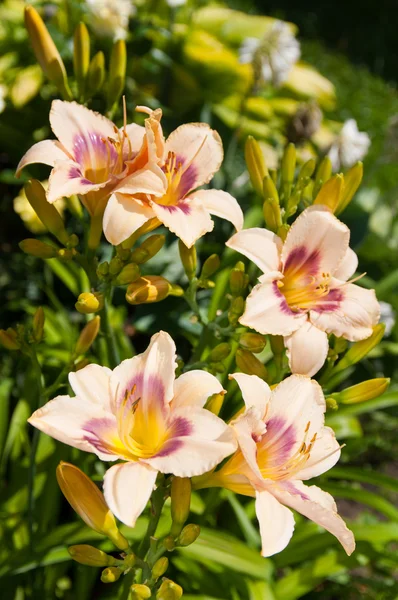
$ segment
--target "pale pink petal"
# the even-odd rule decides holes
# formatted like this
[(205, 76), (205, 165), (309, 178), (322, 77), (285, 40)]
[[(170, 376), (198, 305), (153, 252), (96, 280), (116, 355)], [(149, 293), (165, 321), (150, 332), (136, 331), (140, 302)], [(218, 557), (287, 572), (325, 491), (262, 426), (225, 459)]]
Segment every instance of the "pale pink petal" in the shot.
[(16, 176), (18, 176), (23, 168), (30, 164), (39, 163), (54, 166), (56, 160), (64, 160), (70, 158), (57, 140), (45, 140), (35, 144), (27, 151), (18, 164), (16, 171)]
[(213, 230), (214, 224), (209, 214), (205, 208), (194, 201), (185, 201), (185, 200), (176, 205), (162, 205), (152, 202), (152, 209), (157, 217), (168, 229), (179, 237), (188, 248), (192, 247), (195, 242), (206, 233)]
[(266, 484), (257, 461), (257, 444), (256, 440), (262, 436), (266, 431), (266, 427), (260, 413), (254, 406), (245, 411), (245, 413), (230, 423), (235, 433), (239, 447), (244, 457), (249, 468), (245, 468), (243, 473), (251, 482), (255, 488), (259, 490), (264, 488)]
[(358, 258), (355, 252), (350, 248), (348, 248), (342, 260), (337, 269), (334, 273), (334, 277), (338, 279), (343, 281), (347, 281), (355, 272), (358, 266)]
[[(126, 160), (130, 160), (136, 156), (139, 152), (141, 148), (144, 141), (145, 132), (145, 128), (135, 123), (130, 124), (126, 125), (125, 132), (127, 134), (128, 140), (125, 141), (125, 150), (124, 154)], [(121, 135), (123, 135), (124, 129), (123, 127), (119, 130)]]
[(350, 237), (350, 232), (347, 226), (340, 221), (326, 208), (318, 205), (305, 209), (292, 225), (283, 247), (282, 256), (285, 271), (304, 272), (310, 270), (312, 274), (325, 272), (330, 274), (334, 272), (341, 262), (347, 251)]
[(373, 331), (373, 327), (378, 323), (380, 316), (380, 306), (377, 300), (374, 290), (369, 290), (353, 284), (346, 283), (336, 280), (332, 280), (331, 286), (331, 290), (322, 303), (313, 310), (310, 311), (310, 320), (316, 327), (328, 333), (332, 333), (338, 337), (343, 337), (351, 341), (356, 341), (365, 339), (371, 335)]
[(69, 382), (72, 389), (77, 396), (100, 406), (107, 411), (112, 412), (111, 404), (110, 385), (110, 377), (112, 373), (111, 369), (95, 364), (90, 364), (76, 372), (69, 373)]
[(106, 239), (113, 245), (117, 245), (121, 243), (129, 237), (150, 219), (155, 216), (153, 210), (148, 206), (128, 195), (119, 193), (113, 193), (109, 199), (103, 217), (103, 228)]
[(310, 457), (303, 468), (296, 472), (294, 477), (300, 480), (306, 480), (321, 475), (333, 467), (338, 461), (340, 457), (341, 451), (333, 430), (328, 427), (323, 427), (318, 434), (310, 453)]
[(261, 279), (262, 283), (256, 285), (251, 292), (247, 299), (245, 311), (239, 321), (244, 325), (250, 327), (263, 334), (282, 335), (289, 335), (300, 327), (307, 319), (306, 314), (294, 312), (289, 308), (284, 297), (279, 290), (276, 280), (266, 281)]
[(337, 513), (336, 506), (332, 497), (327, 493), (315, 486), (306, 486), (299, 481), (292, 481), (292, 486), (288, 485), (286, 490), (281, 487), (271, 491), (280, 502), (305, 516), (324, 528), (336, 537), (342, 545), (349, 556), (355, 550), (355, 542), (353, 534), (347, 527), (343, 520)]
[(113, 138), (117, 137), (114, 124), (108, 119), (100, 114), (89, 109), (75, 102), (69, 102), (58, 100), (53, 100), (50, 113), (50, 122), (52, 130), (60, 142), (78, 163), (81, 164), (80, 158), (83, 151), (95, 156), (97, 150), (104, 145), (101, 139)]
[(119, 193), (121, 193), (132, 195), (141, 194), (147, 194), (157, 196), (163, 196), (167, 189), (167, 180), (164, 173), (157, 165), (151, 164), (145, 168), (141, 169), (122, 179), (119, 185), (113, 190)]
[(317, 373), (323, 365), (327, 356), (329, 347), (327, 334), (319, 329), (312, 325), (310, 321), (306, 321), (301, 327), (290, 335), (285, 337), (284, 341), (289, 362), (291, 373), (305, 375), (310, 377)]
[(232, 429), (219, 418), (210, 412), (202, 408), (186, 406), (172, 411), (170, 418), (170, 428), (175, 421), (175, 435), (166, 442), (158, 453), (145, 461), (154, 468), (164, 473), (171, 473), (180, 477), (190, 477), (200, 475), (212, 469), (226, 457), (236, 451), (236, 443)]
[(94, 184), (83, 176), (78, 164), (71, 161), (64, 160), (62, 161), (56, 161), (55, 165), (51, 172), (49, 179), (49, 184), (47, 192), (47, 200), (51, 203), (62, 197), (69, 197), (75, 194), (84, 195), (90, 192), (98, 190), (106, 186), (108, 182), (98, 183)]
[(205, 371), (199, 370), (193, 370), (183, 374), (175, 380), (174, 387), (174, 397), (171, 403), (172, 410), (173, 409), (189, 406), (203, 407), (210, 396), (220, 393), (224, 391), (222, 385), (215, 376)]
[(237, 231), (241, 230), (243, 226), (244, 216), (241, 208), (237, 200), (227, 192), (220, 190), (208, 189), (210, 190), (199, 190), (191, 194), (190, 198), (193, 198), (205, 207), (209, 213), (216, 216), (227, 220), (231, 222)]
[(255, 375), (250, 375), (242, 373), (234, 373), (228, 378), (235, 380), (240, 388), (245, 405), (247, 409), (254, 407), (258, 410), (259, 416), (264, 417), (268, 403), (271, 397), (271, 390), (268, 384)]
[(84, 451), (94, 453), (102, 460), (116, 460), (120, 455), (118, 445), (119, 440), (114, 416), (99, 405), (84, 397), (59, 396), (36, 411), (28, 420), (30, 424), (59, 441)]
[(182, 125), (172, 132), (166, 141), (165, 150), (165, 156), (170, 152), (174, 152), (178, 163), (182, 163), (184, 171), (189, 169), (190, 173), (189, 179), (191, 183), (189, 187), (189, 191), (209, 182), (220, 167), (223, 159), (223, 150), (221, 138), (217, 132), (213, 130), (205, 123), (192, 123)]
[(154, 488), (157, 475), (157, 471), (145, 464), (140, 462), (128, 462), (112, 466), (105, 474), (104, 479), (103, 489), (106, 502), (110, 509), (120, 521), (130, 527), (134, 527), (137, 519), (141, 515), (147, 504)]
[(287, 546), (293, 534), (295, 524), (292, 512), (281, 504), (272, 494), (266, 491), (256, 492), (256, 500), (255, 505), (257, 518), (259, 522), (262, 545), (261, 556), (268, 557), (280, 552)]
[(280, 269), (280, 256), (283, 244), (281, 239), (273, 233), (265, 229), (259, 228), (252, 228), (240, 231), (231, 237), (226, 243), (227, 246), (245, 256), (255, 263), (264, 273), (275, 272)]

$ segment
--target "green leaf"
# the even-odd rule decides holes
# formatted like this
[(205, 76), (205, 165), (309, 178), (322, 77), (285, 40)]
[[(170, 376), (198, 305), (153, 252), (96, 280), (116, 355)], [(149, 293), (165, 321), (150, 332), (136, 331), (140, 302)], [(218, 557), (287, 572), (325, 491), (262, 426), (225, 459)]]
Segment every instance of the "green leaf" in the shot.
[(363, 433), (361, 425), (359, 420), (355, 416), (351, 415), (337, 414), (327, 415), (326, 419), (327, 425), (331, 427), (334, 431), (337, 439), (341, 439), (354, 438), (362, 437)]
[(65, 263), (61, 262), (58, 258), (53, 258), (46, 261), (46, 263), (50, 268), (53, 272), (76, 297), (79, 293), (79, 272), (72, 263)]
[(224, 495), (233, 509), (239, 525), (246, 540), (249, 546), (255, 548), (260, 548), (260, 535), (258, 529), (254, 526), (243, 507), (240, 503), (237, 496), (233, 493), (229, 491), (225, 490)]
[(385, 488), (394, 492), (398, 492), (398, 480), (383, 474), (378, 473), (373, 470), (362, 468), (346, 466), (336, 466), (329, 471), (325, 477), (325, 479), (335, 478), (340, 479), (345, 479), (349, 481), (358, 481), (363, 483), (367, 483)]
[(362, 488), (355, 488), (347, 486), (326, 482), (322, 484), (322, 488), (334, 496), (338, 498), (350, 499), (370, 507), (376, 510), (394, 521), (398, 521), (398, 509), (391, 503), (378, 494), (369, 491)]
[(276, 600), (275, 596), (269, 583), (264, 581), (256, 581), (248, 580), (246, 581), (249, 593), (249, 600)]

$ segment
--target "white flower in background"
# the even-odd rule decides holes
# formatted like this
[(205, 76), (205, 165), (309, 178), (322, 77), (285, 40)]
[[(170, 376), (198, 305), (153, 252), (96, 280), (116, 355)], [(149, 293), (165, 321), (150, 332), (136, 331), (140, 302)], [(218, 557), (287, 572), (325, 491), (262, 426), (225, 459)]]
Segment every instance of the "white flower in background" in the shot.
[(4, 110), (6, 106), (5, 98), (6, 98), (7, 91), (7, 87), (4, 85), (0, 84), (0, 112), (1, 114)]
[(259, 78), (266, 82), (271, 82), (276, 86), (280, 86), (288, 77), (290, 71), (300, 57), (300, 45), (291, 30), (288, 24), (281, 21), (276, 21), (262, 39), (254, 38), (249, 37), (245, 39), (240, 49), (239, 54), (241, 63), (253, 63), (254, 68)]
[(358, 131), (357, 122), (353, 119), (349, 119), (344, 124), (339, 134), (330, 149), (328, 155), (332, 163), (333, 169), (337, 170), (343, 167), (350, 167), (365, 157), (369, 149), (371, 142), (367, 133)]
[(166, 0), (168, 6), (172, 8), (177, 8), (186, 4), (186, 0)]
[(88, 9), (90, 18), (90, 24), (98, 36), (111, 37), (114, 39), (125, 39), (126, 37), (130, 18), (135, 12), (135, 8), (131, 0), (86, 0), (86, 5)]
[(379, 302), (381, 311), (380, 316), (380, 321), (385, 324), (385, 336), (389, 336), (395, 324), (396, 318), (396, 314), (392, 307), (389, 303), (382, 301)]

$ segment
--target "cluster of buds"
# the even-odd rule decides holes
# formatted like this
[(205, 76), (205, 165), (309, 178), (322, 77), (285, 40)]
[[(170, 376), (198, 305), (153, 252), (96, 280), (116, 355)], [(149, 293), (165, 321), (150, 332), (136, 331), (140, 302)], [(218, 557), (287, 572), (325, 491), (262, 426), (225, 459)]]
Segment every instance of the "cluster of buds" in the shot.
[[(73, 61), (74, 79), (74, 85), (70, 85), (65, 65), (39, 13), (31, 6), (26, 6), (25, 11), (25, 23), (36, 58), (46, 76), (57, 88), (61, 96), (66, 100), (71, 100), (75, 98), (81, 102), (87, 103), (94, 95), (103, 90), (105, 79), (105, 57), (101, 51), (90, 57), (90, 38), (87, 28), (83, 23), (79, 24), (74, 33)], [(109, 73), (105, 94), (108, 112), (112, 112), (120, 99), (125, 83), (127, 58), (125, 41), (120, 39), (113, 44), (110, 58)]]
[(184, 270), (190, 284), (197, 288), (207, 289), (212, 288), (215, 286), (214, 282), (210, 279), (220, 267), (220, 257), (216, 254), (210, 255), (205, 261), (200, 272), (199, 276), (197, 276), (198, 262), (196, 249), (194, 245), (189, 248), (179, 239), (179, 253)]
[(249, 277), (245, 272), (245, 264), (240, 260), (231, 271), (229, 279), (229, 285), (232, 298), (228, 313), (228, 319), (230, 326), (235, 327), (238, 323), (238, 321), (244, 311), (245, 303), (243, 295), (249, 283)]
[(0, 329), (0, 343), (6, 350), (19, 350), (26, 354), (30, 354), (31, 347), (38, 344), (42, 341), (44, 334), (45, 315), (42, 307), (39, 307), (36, 311), (33, 317), (32, 326), (29, 328), (21, 324), (17, 324), (14, 328)]

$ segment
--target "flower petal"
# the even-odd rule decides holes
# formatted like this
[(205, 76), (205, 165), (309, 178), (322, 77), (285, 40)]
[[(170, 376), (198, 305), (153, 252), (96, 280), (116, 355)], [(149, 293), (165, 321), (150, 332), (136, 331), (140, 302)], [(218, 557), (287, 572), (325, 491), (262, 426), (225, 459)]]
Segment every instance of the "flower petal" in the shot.
[(271, 390), (268, 384), (255, 375), (250, 375), (242, 373), (235, 373), (229, 376), (229, 378), (235, 380), (240, 388), (245, 405), (247, 409), (254, 407), (257, 409), (260, 416), (264, 417), (268, 403), (271, 397)]
[(157, 217), (168, 229), (179, 237), (188, 248), (192, 247), (195, 242), (206, 233), (213, 230), (214, 224), (209, 214), (205, 208), (193, 200), (189, 201), (184, 200), (177, 205), (162, 205), (152, 202), (152, 209)]
[(338, 279), (343, 281), (347, 281), (355, 272), (358, 266), (358, 258), (355, 252), (350, 248), (348, 248), (342, 260), (337, 269), (334, 273), (334, 277)]
[(80, 397), (102, 407), (106, 411), (112, 412), (111, 404), (110, 385), (110, 377), (112, 373), (111, 369), (95, 364), (90, 364), (76, 372), (69, 373), (69, 382), (75, 394)]
[(145, 168), (138, 170), (121, 180), (121, 182), (115, 189), (116, 192), (132, 195), (141, 194), (147, 194), (157, 196), (161, 196), (167, 191), (167, 180), (162, 170), (157, 165), (151, 164)]
[(154, 216), (153, 210), (149, 207), (136, 200), (132, 196), (120, 193), (113, 193), (109, 199), (103, 217), (103, 228), (105, 237), (111, 244), (116, 246), (125, 240), (150, 219)]
[(262, 556), (268, 557), (280, 552), (287, 546), (293, 534), (295, 524), (292, 512), (280, 503), (272, 494), (267, 491), (256, 492), (256, 500), (255, 505), (257, 518), (259, 522), (262, 542)]
[(145, 508), (148, 502), (154, 488), (157, 475), (157, 471), (145, 464), (140, 462), (128, 462), (112, 466), (105, 474), (103, 487), (105, 499), (110, 509), (119, 520), (130, 527), (134, 527), (137, 519)]
[(192, 182), (190, 188), (192, 190), (209, 182), (213, 176), (219, 169), (223, 159), (223, 150), (221, 138), (217, 132), (213, 130), (205, 123), (192, 123), (182, 125), (172, 132), (166, 141), (165, 150), (166, 157), (169, 152), (175, 153), (177, 161), (183, 164), (184, 169), (190, 169), (190, 173)]
[(337, 513), (337, 509), (332, 496), (315, 486), (306, 486), (299, 481), (293, 481), (293, 489), (297, 490), (291, 494), (292, 489), (289, 485), (288, 489), (276, 489), (273, 493), (278, 500), (285, 505), (295, 510), (313, 521), (334, 535), (342, 545), (349, 556), (355, 550), (355, 542), (353, 534), (347, 527), (344, 521)]
[(64, 160), (70, 158), (57, 140), (45, 140), (35, 144), (27, 151), (18, 164), (16, 171), (16, 176), (18, 177), (22, 169), (28, 165), (38, 163), (54, 166), (55, 162), (58, 160)]
[(79, 164), (66, 160), (61, 161), (56, 161), (49, 178), (49, 184), (47, 192), (47, 200), (51, 203), (62, 197), (69, 197), (74, 194), (85, 195), (90, 192), (98, 190), (106, 186), (108, 182), (98, 183), (93, 183), (82, 176)]
[(341, 452), (333, 430), (328, 427), (323, 427), (316, 439), (310, 454), (310, 458), (306, 463), (304, 468), (300, 470), (295, 474), (295, 478), (302, 480), (306, 480), (321, 475), (333, 467), (339, 460)]
[(301, 327), (290, 335), (285, 337), (284, 341), (289, 361), (290, 370), (295, 374), (306, 375), (310, 377), (319, 371), (325, 362), (327, 355), (329, 346), (327, 334), (316, 327), (312, 325), (310, 321), (306, 321)]
[(239, 320), (242, 324), (252, 328), (263, 334), (284, 335), (289, 335), (300, 327), (307, 319), (306, 314), (302, 314), (291, 311), (287, 304), (285, 299), (279, 290), (276, 280), (270, 281), (262, 280), (262, 283), (256, 285), (251, 292), (247, 299), (245, 311)]
[(319, 204), (305, 209), (293, 224), (288, 234), (282, 250), (282, 260), (285, 270), (307, 271), (311, 263), (311, 270), (333, 274), (343, 260), (348, 248), (350, 232), (347, 226), (340, 221), (327, 209)]
[(250, 407), (246, 412), (230, 423), (236, 435), (239, 447), (247, 464), (248, 468), (243, 467), (240, 473), (245, 475), (257, 490), (263, 489), (266, 485), (257, 461), (257, 444), (255, 440), (256, 436), (260, 436), (265, 433), (266, 427), (259, 412), (255, 407)]
[(198, 370), (193, 370), (183, 374), (175, 380), (174, 387), (174, 397), (171, 403), (172, 410), (183, 407), (194, 406), (202, 408), (210, 396), (224, 391), (222, 386), (216, 377), (206, 371)]
[[(365, 339), (371, 335), (374, 327), (378, 322), (380, 317), (380, 306), (377, 300), (374, 290), (368, 290), (356, 285), (335, 280), (332, 281), (331, 290), (326, 298), (324, 303), (316, 307), (316, 309), (310, 311), (310, 320), (317, 328), (328, 333), (332, 333), (338, 337), (343, 337), (351, 341), (356, 341)], [(329, 302), (329, 296), (334, 297), (333, 292), (336, 292), (336, 301)]]
[(210, 190), (198, 190), (189, 197), (194, 199), (205, 207), (209, 213), (216, 216), (230, 221), (234, 226), (237, 231), (241, 230), (243, 226), (244, 216), (241, 208), (237, 200), (230, 194), (221, 190), (208, 189)]
[(278, 271), (280, 267), (280, 256), (283, 244), (281, 239), (273, 233), (265, 229), (259, 228), (252, 228), (240, 231), (231, 237), (226, 243), (227, 246), (242, 254), (251, 260), (265, 273)]
[(236, 445), (232, 429), (219, 418), (210, 412), (201, 408), (186, 406), (172, 411), (171, 420), (184, 421), (185, 427), (184, 435), (170, 438), (156, 455), (144, 461), (163, 473), (171, 473), (180, 477), (190, 477), (200, 475), (212, 469), (226, 457), (235, 451)]

